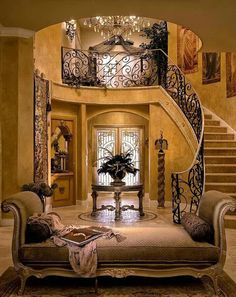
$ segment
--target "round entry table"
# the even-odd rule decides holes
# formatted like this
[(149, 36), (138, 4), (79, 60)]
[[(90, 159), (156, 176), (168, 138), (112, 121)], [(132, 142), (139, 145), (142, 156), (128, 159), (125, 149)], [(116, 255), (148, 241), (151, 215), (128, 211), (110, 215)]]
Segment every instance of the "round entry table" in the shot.
[[(144, 191), (143, 184), (131, 185), (106, 185), (92, 184), (92, 193), (91, 195), (93, 199), (93, 209), (91, 215), (95, 216), (97, 212), (103, 210), (107, 209), (110, 211), (114, 211), (115, 209), (115, 220), (119, 220), (120, 219), (121, 211), (125, 211), (129, 209), (139, 211), (141, 217), (145, 215), (143, 209), (143, 203)], [(103, 205), (99, 208), (97, 208), (97, 202), (98, 192), (114, 192), (115, 207), (112, 205)], [(137, 195), (139, 203), (139, 207), (135, 209), (134, 205), (122, 205), (121, 207), (121, 196), (120, 196), (122, 192), (137, 192)]]

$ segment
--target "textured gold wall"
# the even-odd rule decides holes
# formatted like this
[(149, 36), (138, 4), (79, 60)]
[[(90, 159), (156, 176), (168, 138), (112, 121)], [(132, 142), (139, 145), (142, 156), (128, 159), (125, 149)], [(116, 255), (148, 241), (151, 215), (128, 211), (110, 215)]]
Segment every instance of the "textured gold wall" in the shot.
[(15, 37), (0, 37), (0, 80), (1, 84), (0, 89), (0, 115), (1, 123), (2, 141), (1, 145), (2, 149), (1, 159), (2, 167), (2, 182), (1, 193), (2, 199), (18, 191), (23, 183), (32, 182), (33, 178), (33, 89), (33, 43), (32, 39), (19, 38)]

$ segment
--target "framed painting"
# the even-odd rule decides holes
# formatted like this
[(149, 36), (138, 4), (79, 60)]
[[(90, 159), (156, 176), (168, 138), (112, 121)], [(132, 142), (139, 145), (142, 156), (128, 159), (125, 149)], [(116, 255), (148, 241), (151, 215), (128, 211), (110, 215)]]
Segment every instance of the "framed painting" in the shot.
[(208, 53), (202, 53), (202, 83), (205, 84), (209, 84), (217, 82), (220, 82), (221, 78), (221, 55), (220, 53), (210, 52)]
[(226, 53), (226, 97), (228, 98), (236, 96), (236, 53)]
[(193, 73), (198, 71), (198, 37), (192, 31), (187, 28), (181, 26), (177, 26), (177, 63), (178, 67), (182, 70), (183, 73), (187, 74), (189, 73)]

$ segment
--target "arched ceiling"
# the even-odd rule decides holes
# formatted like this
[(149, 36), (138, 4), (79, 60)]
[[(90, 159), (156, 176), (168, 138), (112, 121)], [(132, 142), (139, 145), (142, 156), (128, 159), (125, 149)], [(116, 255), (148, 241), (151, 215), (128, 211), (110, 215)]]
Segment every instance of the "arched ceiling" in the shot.
[(203, 43), (203, 51), (236, 51), (236, 0), (146, 0), (119, 0), (115, 1), (107, 0), (20, 0), (0, 0), (0, 24), (6, 27), (17, 27), (37, 31), (50, 25), (74, 18), (75, 19), (99, 15), (133, 15), (150, 17), (164, 20), (183, 25), (189, 28), (197, 34), (201, 39)]

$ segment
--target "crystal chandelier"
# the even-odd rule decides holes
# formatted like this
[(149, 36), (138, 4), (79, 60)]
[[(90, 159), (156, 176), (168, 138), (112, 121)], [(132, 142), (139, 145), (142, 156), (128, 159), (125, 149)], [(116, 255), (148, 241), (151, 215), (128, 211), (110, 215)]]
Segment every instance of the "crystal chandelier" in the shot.
[(69, 38), (71, 42), (72, 42), (76, 34), (76, 30), (77, 26), (76, 21), (72, 19), (73, 20), (67, 21), (65, 22), (66, 26), (66, 34)]
[(135, 16), (97, 16), (95, 17), (89, 18), (84, 20), (84, 25), (94, 29), (94, 31), (100, 33), (100, 34), (104, 39), (108, 39), (113, 36), (116, 35), (122, 35), (124, 39), (128, 39), (134, 32), (140, 32), (143, 28), (150, 27), (150, 21), (146, 18), (139, 17)]

